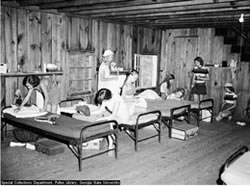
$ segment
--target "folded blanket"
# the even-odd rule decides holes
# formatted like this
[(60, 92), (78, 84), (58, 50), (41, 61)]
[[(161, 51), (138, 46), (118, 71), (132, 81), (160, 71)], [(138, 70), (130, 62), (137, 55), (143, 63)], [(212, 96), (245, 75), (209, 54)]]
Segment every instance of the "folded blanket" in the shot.
[(26, 106), (22, 107), (22, 108), (20, 111), (16, 112), (14, 111), (19, 107), (12, 105), (12, 107), (4, 109), (3, 112), (3, 113), (7, 113), (17, 118), (25, 118), (41, 116), (47, 114), (47, 112), (40, 112), (40, 109), (34, 105), (32, 105), (28, 107)]

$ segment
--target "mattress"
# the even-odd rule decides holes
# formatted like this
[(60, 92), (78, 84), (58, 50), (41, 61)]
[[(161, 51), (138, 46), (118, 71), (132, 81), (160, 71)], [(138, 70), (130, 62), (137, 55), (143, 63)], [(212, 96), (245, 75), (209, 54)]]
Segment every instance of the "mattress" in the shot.
[[(37, 133), (42, 135), (47, 134), (54, 134), (54, 135), (63, 137), (67, 138), (76, 139), (78, 140), (80, 137), (81, 129), (86, 126), (92, 125), (93, 123), (94, 122), (82, 121), (62, 115), (58, 115), (60, 116), (56, 119), (56, 125), (53, 125), (49, 123), (36, 121), (34, 117), (28, 118), (17, 118), (5, 112), (4, 117), (8, 123), (11, 122), (17, 127), (20, 126), (20, 128), (24, 128), (25, 129), (33, 128)], [(106, 132), (110, 130), (110, 126), (108, 123), (104, 125), (88, 128), (84, 133), (84, 137), (89, 137), (93, 135), (98, 134), (102, 132)], [(48, 116), (52, 114), (51, 113), (49, 113), (44, 116)]]

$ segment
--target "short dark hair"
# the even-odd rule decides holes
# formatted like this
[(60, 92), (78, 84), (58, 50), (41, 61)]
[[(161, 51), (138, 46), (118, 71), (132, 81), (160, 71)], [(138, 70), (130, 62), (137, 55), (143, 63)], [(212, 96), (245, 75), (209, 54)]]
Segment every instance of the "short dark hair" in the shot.
[(170, 80), (174, 80), (175, 78), (174, 74), (167, 74), (165, 78), (160, 84), (160, 85), (164, 83), (165, 81), (167, 84), (167, 88), (170, 88)]
[(198, 57), (195, 58), (194, 61), (198, 61), (202, 66), (204, 66), (204, 62), (202, 58), (198, 56)]
[(97, 105), (101, 105), (103, 101), (104, 100), (108, 100), (112, 98), (112, 93), (109, 89), (105, 88), (100, 89), (96, 94), (95, 99), (95, 104)]
[(185, 89), (183, 88), (177, 88), (175, 91), (175, 93), (180, 92), (182, 92), (182, 94), (181, 98), (185, 96)]
[(40, 78), (38, 76), (34, 75), (27, 75), (29, 76), (25, 76), (23, 80), (23, 86), (27, 87), (26, 83), (27, 84), (28, 83), (32, 85), (32, 87), (37, 87), (40, 83)]

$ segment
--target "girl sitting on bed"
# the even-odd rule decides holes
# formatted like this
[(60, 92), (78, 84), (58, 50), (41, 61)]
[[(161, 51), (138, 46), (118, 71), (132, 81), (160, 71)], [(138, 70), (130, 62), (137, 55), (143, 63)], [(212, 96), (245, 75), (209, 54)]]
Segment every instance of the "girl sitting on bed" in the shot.
[(127, 76), (122, 87), (121, 94), (121, 96), (125, 99), (123, 100), (127, 101), (125, 102), (135, 100), (133, 101), (138, 101), (137, 97), (138, 98), (151, 99), (156, 99), (160, 98), (156, 92), (150, 89), (147, 89), (140, 93), (136, 95), (136, 91), (135, 84), (136, 81), (139, 77), (139, 72), (135, 69), (131, 71)]
[(117, 120), (118, 123), (126, 123), (129, 119), (129, 112), (126, 104), (124, 100), (120, 95), (116, 94), (112, 94), (112, 93), (109, 89), (103, 88), (99, 90), (96, 95), (95, 100), (96, 105), (99, 106), (99, 110), (95, 112), (91, 113), (92, 114), (97, 114), (104, 113), (107, 111), (111, 114), (107, 116), (100, 119), (102, 120)]
[(177, 88), (174, 92), (167, 97), (167, 99), (172, 99), (180, 101), (184, 99), (185, 93), (185, 89), (183, 88)]
[(172, 74), (170, 74), (166, 76), (164, 80), (160, 83), (159, 88), (160, 86), (160, 95), (162, 99), (166, 99), (169, 94), (170, 96), (170, 89), (171, 85), (173, 82), (175, 78), (176, 77)]
[[(119, 95), (115, 93), (116, 94), (112, 94), (112, 93), (109, 89), (103, 88), (99, 90), (96, 95), (95, 100), (96, 105), (99, 106), (99, 110), (95, 112), (90, 113), (94, 115), (95, 115), (103, 113), (105, 114), (107, 110), (110, 114), (107, 116), (105, 116), (97, 120), (115, 120), (119, 123), (127, 123), (127, 122), (129, 119), (129, 114), (127, 106), (123, 98)], [(111, 136), (109, 136), (108, 139), (109, 149), (113, 148), (113, 141)], [(109, 152), (109, 155), (112, 155), (112, 152)], [(113, 127), (112, 125), (111, 128)]]
[(132, 97), (134, 96), (136, 92), (135, 83), (139, 76), (139, 72), (138, 71), (134, 69), (135, 70), (133, 70), (127, 75), (123, 85), (122, 84), (121, 91), (121, 95), (123, 98)]
[[(37, 91), (41, 93), (44, 99), (43, 109), (42, 107), (41, 110), (42, 112), (46, 110), (55, 113), (57, 113), (57, 108), (59, 100), (58, 92), (59, 93), (58, 87), (58, 83), (59, 82), (55, 81), (55, 77), (53, 78), (51, 77), (47, 79), (44, 79), (40, 80), (40, 78), (38, 76), (34, 75), (27, 75), (29, 76), (25, 76), (23, 80), (23, 86), (24, 86), (28, 89), (28, 93), (27, 94), (20, 105), (16, 110), (16, 112), (17, 112), (22, 109), (23, 106), (29, 101), (31, 96), (34, 91)], [(18, 89), (16, 92), (17, 96), (20, 96), (20, 92)]]

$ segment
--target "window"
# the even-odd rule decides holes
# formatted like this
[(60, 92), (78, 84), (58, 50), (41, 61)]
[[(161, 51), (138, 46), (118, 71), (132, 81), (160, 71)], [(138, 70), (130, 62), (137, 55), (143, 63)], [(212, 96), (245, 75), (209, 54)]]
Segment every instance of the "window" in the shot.
[(157, 72), (158, 64), (157, 55), (145, 55), (135, 54), (134, 67), (139, 73), (139, 77), (136, 83), (136, 87), (139, 88), (149, 88), (156, 87), (157, 83), (158, 71)]
[(74, 97), (74, 96), (90, 94), (92, 90), (93, 78), (93, 74), (94, 54), (89, 52), (82, 52), (78, 51), (80, 52), (69, 52), (68, 65), (68, 93), (68, 97)]

